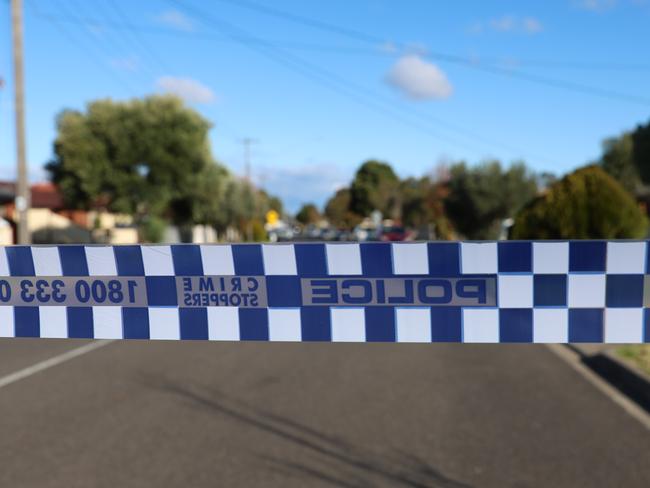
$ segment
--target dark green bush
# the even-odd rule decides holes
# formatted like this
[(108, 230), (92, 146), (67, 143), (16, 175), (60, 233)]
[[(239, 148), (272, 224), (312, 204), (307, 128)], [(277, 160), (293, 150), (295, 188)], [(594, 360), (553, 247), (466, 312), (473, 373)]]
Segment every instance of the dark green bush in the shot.
[(519, 212), (511, 232), (511, 239), (587, 239), (642, 238), (646, 236), (648, 222), (645, 214), (631, 195), (614, 179), (597, 166), (587, 166), (573, 172), (551, 186), (545, 194), (535, 199)]

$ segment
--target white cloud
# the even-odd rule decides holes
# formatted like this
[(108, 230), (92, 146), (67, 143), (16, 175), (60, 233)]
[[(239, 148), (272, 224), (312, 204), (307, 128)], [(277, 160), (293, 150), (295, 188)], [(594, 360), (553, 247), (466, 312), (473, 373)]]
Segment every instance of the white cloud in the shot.
[(156, 85), (159, 90), (174, 94), (191, 103), (207, 104), (215, 101), (216, 97), (213, 91), (208, 87), (197, 81), (190, 78), (182, 78), (170, 76), (164, 76), (156, 79)]
[(177, 10), (173, 9), (169, 9), (156, 16), (155, 19), (158, 23), (167, 25), (176, 29), (189, 32), (194, 30), (194, 22), (187, 16), (181, 12)]
[(485, 22), (476, 21), (469, 25), (467, 32), (471, 34), (480, 34), (488, 30), (504, 33), (516, 33), (533, 35), (543, 31), (543, 24), (539, 19), (529, 16), (504, 15), (504, 16), (491, 19)]
[(453, 89), (444, 72), (434, 64), (424, 60), (419, 56), (414, 54), (411, 54), (400, 57), (387, 73), (385, 80), (388, 84), (396, 88), (409, 98), (416, 100), (437, 99), (445, 99), (452, 95)]

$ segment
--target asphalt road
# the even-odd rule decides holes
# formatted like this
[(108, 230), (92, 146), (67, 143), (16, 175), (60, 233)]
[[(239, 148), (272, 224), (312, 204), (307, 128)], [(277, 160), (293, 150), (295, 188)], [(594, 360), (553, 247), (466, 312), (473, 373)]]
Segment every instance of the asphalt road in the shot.
[[(337, 486), (354, 488), (374, 486), (417, 487), (648, 487), (650, 478), (650, 432), (544, 346), (456, 345), (235, 344), (160, 342), (115, 342), (0, 389), (0, 486), (23, 487), (274, 487)], [(82, 345), (83, 341), (1, 340), (0, 345), (0, 376)]]

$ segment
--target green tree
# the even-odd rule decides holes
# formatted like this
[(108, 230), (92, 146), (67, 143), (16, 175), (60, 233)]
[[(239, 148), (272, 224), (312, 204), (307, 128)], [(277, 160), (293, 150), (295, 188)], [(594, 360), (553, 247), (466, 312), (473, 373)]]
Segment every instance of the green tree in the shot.
[(650, 122), (644, 125), (638, 125), (634, 130), (626, 132), (619, 136), (605, 140), (603, 144), (603, 154), (598, 162), (604, 170), (619, 181), (627, 190), (637, 195), (647, 194), (650, 183)]
[(646, 236), (648, 221), (631, 195), (614, 179), (597, 166), (588, 166), (571, 173), (550, 187), (547, 192), (530, 203), (518, 214), (510, 236), (515, 239), (596, 239), (641, 238)]
[(399, 194), (399, 180), (389, 164), (378, 161), (371, 160), (363, 163), (356, 173), (350, 188), (350, 210), (360, 216), (366, 217), (374, 210), (379, 210), (386, 216), (396, 217), (399, 210), (400, 203)]
[(433, 182), (429, 177), (417, 178), (408, 178), (401, 182), (400, 189), (402, 203), (401, 214), (403, 225), (421, 230), (433, 224), (438, 239), (451, 239), (451, 226), (445, 213), (444, 204), (444, 199), (447, 194), (446, 184), (439, 182)]
[(650, 121), (645, 125), (640, 125), (633, 131), (632, 135), (633, 141), (634, 161), (643, 183), (650, 184)]
[(349, 187), (338, 190), (326, 203), (324, 211), (325, 215), (331, 224), (339, 228), (351, 229), (360, 222), (362, 218), (350, 210), (351, 194)]
[(224, 204), (226, 189), (231, 177), (225, 168), (210, 162), (201, 173), (194, 175), (192, 184), (193, 190), (192, 194), (180, 199), (173, 203), (173, 215), (182, 217), (176, 223), (181, 224), (188, 222), (210, 226), (219, 229), (228, 225), (226, 214), (224, 210)]
[(632, 133), (625, 133), (621, 137), (608, 139), (603, 142), (603, 153), (600, 163), (605, 171), (613, 177), (629, 192), (635, 194), (641, 184), (639, 172), (635, 162), (634, 147), (634, 139)]
[(161, 218), (156, 216), (147, 216), (142, 220), (140, 227), (140, 231), (145, 242), (159, 242), (163, 239), (166, 227), (167, 227), (167, 222)]
[(275, 196), (270, 196), (269, 199), (269, 210), (273, 210), (277, 212), (280, 216), (284, 214), (284, 208), (283, 203), (279, 197)]
[[(184, 106), (179, 98), (168, 96), (153, 96), (145, 98), (118, 103), (109, 99), (90, 102), (85, 112), (66, 110), (57, 117), (57, 135), (54, 145), (55, 156), (47, 165), (51, 180), (58, 185), (68, 206), (78, 208), (102, 207), (114, 212), (132, 214), (140, 224), (146, 219), (161, 218), (181, 224), (207, 220), (204, 202), (196, 203), (196, 186), (206, 178), (213, 183), (226, 172), (215, 168), (216, 164), (211, 157), (208, 139), (209, 122), (194, 110)], [(217, 189), (213, 194), (218, 197)]]
[(462, 163), (455, 164), (450, 168), (449, 193), (445, 203), (446, 212), (459, 232), (469, 239), (493, 239), (498, 236), (501, 220), (514, 216), (521, 207), (536, 195), (536, 177), (530, 173), (523, 163), (514, 164), (505, 171), (498, 161), (490, 161), (471, 168)]
[(275, 210), (279, 215), (283, 215), (283, 205), (280, 199), (277, 197), (269, 194), (264, 190), (259, 189), (257, 192), (257, 205), (255, 211), (255, 217), (260, 219), (260, 220), (264, 221), (266, 217), (266, 213), (270, 210)]
[(229, 226), (236, 228), (243, 237), (251, 240), (260, 239), (258, 226), (256, 222), (261, 222), (268, 207), (267, 203), (268, 199), (266, 193), (260, 191), (253, 187), (248, 181), (237, 178), (230, 178), (226, 185), (222, 207), (223, 215), (223, 220), (217, 230), (224, 230)]
[(317, 223), (321, 217), (317, 207), (313, 203), (309, 203), (303, 205), (297, 213), (296, 216), (296, 220), (304, 225), (313, 224)]

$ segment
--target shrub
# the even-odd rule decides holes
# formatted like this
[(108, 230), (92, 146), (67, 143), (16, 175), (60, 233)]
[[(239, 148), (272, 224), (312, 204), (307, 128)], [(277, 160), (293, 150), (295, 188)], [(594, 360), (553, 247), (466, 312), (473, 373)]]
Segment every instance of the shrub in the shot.
[(631, 195), (614, 179), (597, 166), (587, 166), (573, 172), (551, 186), (545, 194), (535, 199), (519, 212), (511, 232), (511, 239), (587, 239), (642, 238), (646, 236), (648, 222), (644, 213)]

